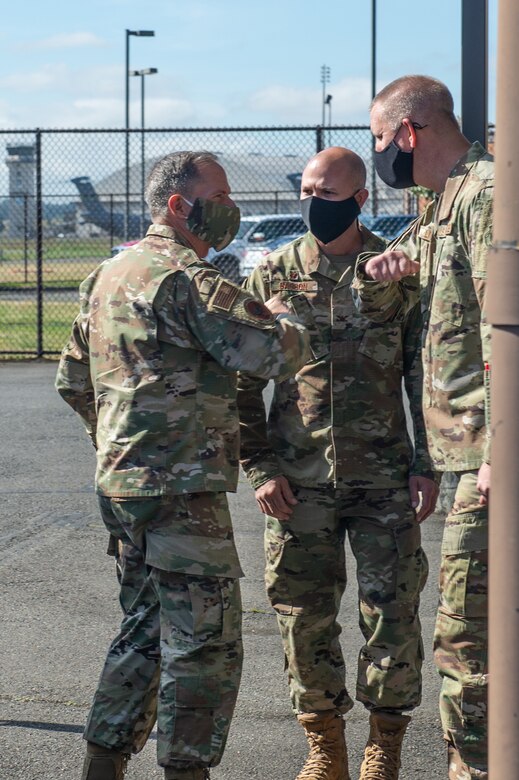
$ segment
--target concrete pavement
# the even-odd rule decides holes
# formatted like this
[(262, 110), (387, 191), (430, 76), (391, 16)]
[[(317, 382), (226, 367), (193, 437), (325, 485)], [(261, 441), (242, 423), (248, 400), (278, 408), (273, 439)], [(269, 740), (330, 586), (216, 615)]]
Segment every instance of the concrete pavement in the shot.
[[(120, 617), (113, 561), (105, 555), (106, 539), (93, 491), (94, 453), (79, 420), (53, 389), (56, 364), (52, 362), (0, 363), (0, 580), (3, 608), (0, 642), (0, 780), (79, 780), (84, 748), (81, 732), (107, 647), (116, 630)], [(245, 661), (241, 691), (224, 760), (212, 773), (213, 780), (294, 780), (307, 754), (303, 734), (291, 711), (275, 617), (266, 600), (263, 587), (262, 518), (253, 501), (252, 492), (242, 476), (237, 494), (230, 498), (239, 551), (246, 577), (243, 582)], [(432, 570), (421, 603), (425, 650), (423, 703), (412, 720), (404, 746), (401, 780), (446, 778), (446, 766), (437, 707), (439, 680), (431, 659), (431, 641), (437, 598), (437, 577), (442, 520), (437, 514), (423, 524), (424, 544)], [(354, 691), (356, 657), (362, 640), (357, 618), (354, 560), (348, 555), (349, 584), (341, 612), (343, 646), (347, 662), (349, 691)], [(357, 703), (346, 721), (352, 776), (357, 778), (367, 733), (367, 713)], [(128, 780), (158, 780), (164, 776), (155, 763), (155, 742), (152, 738), (144, 751), (129, 764)]]

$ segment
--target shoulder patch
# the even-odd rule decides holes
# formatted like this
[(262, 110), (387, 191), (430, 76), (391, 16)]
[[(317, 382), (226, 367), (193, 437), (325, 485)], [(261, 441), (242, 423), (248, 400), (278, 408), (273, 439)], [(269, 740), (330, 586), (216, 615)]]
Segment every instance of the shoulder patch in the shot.
[(240, 293), (240, 288), (232, 283), (224, 279), (220, 279), (217, 286), (215, 293), (210, 303), (210, 307), (219, 309), (223, 311), (230, 312), (236, 299)]
[(248, 298), (244, 300), (243, 305), (245, 312), (253, 319), (264, 322), (269, 321), (273, 321), (275, 318), (267, 307), (259, 301), (253, 298)]

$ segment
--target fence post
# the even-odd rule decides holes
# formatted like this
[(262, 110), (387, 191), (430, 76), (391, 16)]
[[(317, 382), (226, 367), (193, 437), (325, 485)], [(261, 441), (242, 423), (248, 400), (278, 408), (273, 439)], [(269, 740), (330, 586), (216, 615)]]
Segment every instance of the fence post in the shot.
[(316, 126), (316, 153), (318, 153), (324, 149), (324, 132), (322, 126)]
[(37, 303), (37, 358), (43, 357), (43, 252), (43, 214), (42, 191), (42, 174), (41, 131), (38, 127), (36, 131), (36, 239)]
[(29, 212), (28, 207), (28, 195), (26, 192), (23, 197), (24, 197), (24, 282), (27, 283), (28, 281), (28, 245), (29, 231), (28, 216)]

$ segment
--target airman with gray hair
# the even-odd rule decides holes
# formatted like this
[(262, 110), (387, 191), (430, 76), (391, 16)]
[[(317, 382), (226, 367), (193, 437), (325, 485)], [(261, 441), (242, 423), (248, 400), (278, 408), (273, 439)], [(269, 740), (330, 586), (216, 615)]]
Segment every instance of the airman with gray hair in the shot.
[(210, 247), (220, 248), (231, 241), (239, 225), (239, 210), (231, 198), (227, 178), (215, 155), (205, 152), (177, 152), (159, 160), (151, 173), (146, 191), (153, 221), (142, 241), (101, 264), (80, 286), (81, 308), (61, 357), (56, 382), (59, 393), (81, 416), (97, 450), (96, 485), (103, 522), (126, 556), (129, 571), (122, 571), (121, 598), (124, 614), (119, 633), (110, 645), (84, 733), (87, 744), (82, 780), (122, 780), (129, 757), (142, 749), (157, 719), (157, 756), (166, 780), (204, 780), (222, 758), (238, 692), (242, 663), (240, 579), (242, 572), (236, 550), (226, 493), (236, 491), (238, 476), (238, 418), (236, 408), (236, 373), (240, 370), (262, 378), (283, 380), (295, 373), (308, 357), (308, 333), (277, 299), (264, 304), (222, 276), (205, 258)]

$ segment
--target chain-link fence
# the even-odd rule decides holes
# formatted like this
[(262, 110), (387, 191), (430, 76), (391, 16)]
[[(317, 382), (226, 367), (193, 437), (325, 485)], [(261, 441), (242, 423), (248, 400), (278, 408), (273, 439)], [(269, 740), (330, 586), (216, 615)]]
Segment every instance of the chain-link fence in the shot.
[(0, 358), (58, 355), (65, 342), (78, 307), (77, 286), (97, 264), (110, 255), (117, 244), (143, 236), (149, 223), (143, 192), (147, 171), (159, 157), (179, 149), (205, 149), (216, 153), (226, 172), (236, 201), (243, 215), (297, 214), (301, 173), (308, 159), (317, 151), (331, 145), (345, 146), (357, 152), (366, 161), (370, 197), (363, 212), (368, 215), (405, 214), (416, 211), (414, 196), (386, 188), (375, 176), (371, 163), (372, 137), (367, 127), (338, 126), (323, 127), (112, 130), (60, 130), (0, 131), (0, 141), (4, 146), (4, 165), (0, 164)]

